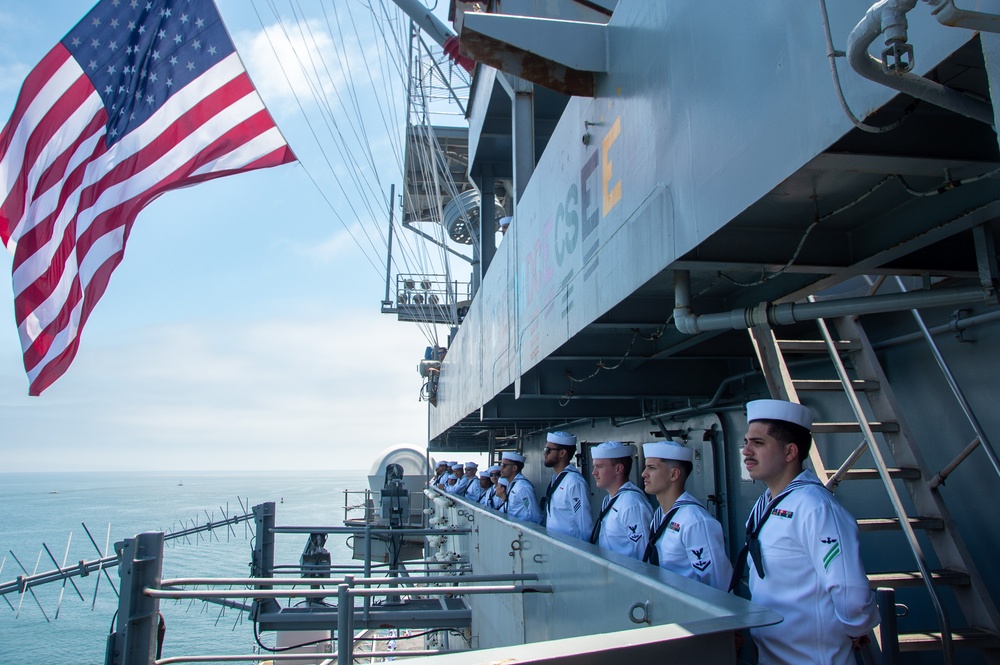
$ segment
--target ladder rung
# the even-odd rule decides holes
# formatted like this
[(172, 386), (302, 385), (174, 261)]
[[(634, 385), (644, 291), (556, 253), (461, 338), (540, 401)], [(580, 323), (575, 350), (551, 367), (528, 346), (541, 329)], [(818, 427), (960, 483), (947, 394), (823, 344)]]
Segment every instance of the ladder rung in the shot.
[[(869, 468), (853, 468), (848, 470), (841, 480), (874, 480), (881, 479), (877, 469)], [(919, 480), (921, 477), (919, 469), (914, 467), (891, 467), (887, 469), (891, 478), (906, 480)], [(836, 473), (836, 469), (828, 469), (828, 476), (832, 476)]]
[[(861, 431), (860, 425), (855, 422), (828, 422), (826, 423), (814, 423), (812, 430), (813, 434), (820, 433), (857, 433)], [(871, 422), (867, 423), (873, 432), (899, 432), (899, 425), (895, 422)]]
[[(840, 380), (832, 379), (825, 379), (821, 380), (793, 380), (794, 387), (799, 391), (843, 391), (843, 385)], [(856, 379), (851, 382), (852, 388), (856, 391), (873, 391), (879, 389), (879, 381)]]
[[(784, 352), (799, 353), (827, 353), (826, 343), (822, 340), (776, 340), (779, 349)], [(860, 342), (853, 340), (836, 340), (834, 343), (835, 348), (839, 351), (859, 350), (861, 347)]]
[[(897, 588), (923, 586), (922, 574), (918, 571), (882, 573), (867, 575), (872, 589), (882, 586)], [(931, 577), (935, 584), (957, 586), (967, 586), (971, 583), (967, 572), (948, 569), (931, 571)]]
[[(952, 642), (954, 646), (967, 648), (990, 649), (1000, 648), (1000, 637), (996, 634), (980, 629), (966, 629), (952, 632)], [(941, 632), (925, 632), (919, 633), (902, 634), (898, 635), (900, 651), (905, 652), (926, 651), (937, 650), (941, 648)]]
[[(876, 531), (895, 530), (900, 528), (899, 522), (898, 518), (874, 518), (858, 519), (857, 522), (860, 531)], [(944, 524), (942, 518), (928, 517), (910, 517), (908, 520), (912, 528), (916, 529), (933, 530), (939, 530), (944, 528)]]

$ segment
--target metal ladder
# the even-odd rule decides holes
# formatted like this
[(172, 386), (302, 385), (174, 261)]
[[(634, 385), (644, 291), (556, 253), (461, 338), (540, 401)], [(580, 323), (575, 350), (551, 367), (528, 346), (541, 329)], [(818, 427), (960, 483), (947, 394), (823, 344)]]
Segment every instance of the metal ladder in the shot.
[[(777, 340), (771, 328), (752, 328), (749, 332), (772, 397), (799, 402), (800, 391), (839, 391), (847, 397), (856, 420), (852, 422), (817, 422), (813, 428), (813, 435), (858, 432), (864, 440), (836, 469), (828, 468), (822, 454), (823, 437), (816, 438), (809, 457), (815, 473), (833, 490), (843, 481), (880, 479), (894, 511), (891, 517), (857, 520), (862, 533), (892, 529), (903, 530), (918, 570), (869, 575), (872, 587), (898, 588), (925, 585), (938, 618), (940, 630), (899, 636), (898, 648), (901, 652), (942, 650), (945, 663), (953, 663), (953, 646), (980, 648), (988, 663), (1000, 664), (1000, 616), (959, 535), (909, 429), (903, 419), (891, 389), (864, 330), (853, 316), (835, 320), (836, 338), (824, 320), (817, 321), (821, 338), (812, 340)], [(784, 356), (826, 354), (836, 370), (837, 379), (793, 380)], [(946, 585), (952, 587), (970, 630), (952, 630), (937, 588)], [(916, 530), (925, 530), (941, 569), (929, 570)], [(902, 482), (916, 513), (907, 514), (896, 483)], [(865, 452), (870, 452), (875, 467), (866, 469), (853, 468)], [(849, 376), (845, 357), (854, 371)]]

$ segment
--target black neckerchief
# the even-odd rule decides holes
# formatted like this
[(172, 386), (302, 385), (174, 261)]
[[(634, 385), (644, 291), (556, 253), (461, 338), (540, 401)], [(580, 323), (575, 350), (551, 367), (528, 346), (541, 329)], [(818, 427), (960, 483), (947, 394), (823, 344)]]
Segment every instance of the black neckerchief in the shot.
[(507, 487), (505, 494), (506, 497), (501, 505), (497, 510), (502, 510), (505, 514), (508, 513), (508, 502), (510, 497), (510, 493), (514, 486), (515, 481), (510, 481)]
[(547, 517), (550, 511), (551, 505), (551, 499), (559, 485), (570, 471), (569, 472), (570, 467), (568, 465), (564, 470), (559, 473), (550, 483), (546, 491), (546, 495), (543, 500), (543, 512), (541, 526), (545, 526), (547, 521)]
[(598, 542), (603, 520), (611, 510), (614, 504), (624, 491), (630, 491), (635, 492), (639, 491), (631, 488), (620, 488), (618, 492), (611, 498), (607, 506), (602, 510), (597, 519), (591, 533), (589, 542), (596, 545)]
[(669, 512), (667, 512), (660, 524), (652, 535), (644, 553), (642, 561), (652, 563), (650, 564), (659, 566), (659, 558), (656, 544), (670, 523), (671, 519), (677, 512), (681, 508), (687, 505), (701, 505), (696, 502), (685, 500), (683, 501), (676, 501)]
[(748, 553), (751, 558), (761, 580), (765, 577), (765, 573), (759, 539), (759, 533), (777, 505), (794, 490), (810, 485), (824, 486), (816, 481), (794, 479), (778, 496), (766, 501), (766, 493), (761, 495), (757, 501), (746, 524), (746, 534), (745, 543), (738, 555), (728, 590), (730, 593), (739, 587), (747, 561)]

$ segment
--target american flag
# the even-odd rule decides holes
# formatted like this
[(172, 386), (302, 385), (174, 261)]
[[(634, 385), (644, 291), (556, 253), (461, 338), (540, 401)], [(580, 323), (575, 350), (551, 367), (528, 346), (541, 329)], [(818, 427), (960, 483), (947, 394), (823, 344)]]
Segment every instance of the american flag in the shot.
[(229, 174), (291, 162), (295, 159), (249, 80), (212, 0), (102, 0), (27, 76), (11, 117), (0, 137), (0, 238), (14, 257), (12, 270), (15, 313), (31, 395), (38, 395), (64, 373), (76, 355), (82, 329), (124, 253), (125, 243), (138, 212), (165, 191)]

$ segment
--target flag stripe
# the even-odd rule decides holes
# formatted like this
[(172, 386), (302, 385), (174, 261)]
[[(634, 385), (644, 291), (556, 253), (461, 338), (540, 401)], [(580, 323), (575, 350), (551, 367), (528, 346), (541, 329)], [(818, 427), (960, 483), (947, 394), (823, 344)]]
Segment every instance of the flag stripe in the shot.
[[(147, 204), (168, 190), (237, 172), (287, 163), (294, 159), (236, 56), (210, 0), (185, 0), (185, 12), (195, 6), (205, 22), (185, 22), (155, 8), (103, 0), (28, 74), (9, 122), (0, 132), (0, 238), (14, 255), (12, 278), (16, 319), (32, 396), (39, 394), (65, 372), (78, 352), (81, 332), (121, 259), (135, 218)], [(92, 57), (90, 46), (120, 44), (110, 55), (102, 50), (100, 66)], [(170, 48), (166, 50), (160, 28), (170, 21)], [(162, 8), (170, 9), (175, 1), (166, 0)]]
[(43, 59), (36, 68), (32, 70), (22, 87), (19, 97), (11, 118), (0, 135), (0, 173), (6, 174), (0, 181), (3, 186), (1, 199), (5, 199), (10, 192), (21, 165), (24, 152), (24, 141), (27, 137), (18, 130), (23, 127), (35, 127), (53, 105), (52, 101), (60, 98), (65, 91), (79, 78), (81, 71), (71, 56), (61, 45), (57, 45)]
[[(79, 257), (79, 270), (82, 290), (90, 294), (87, 264), (100, 264), (114, 257), (116, 264), (125, 239), (121, 227), (130, 224), (138, 210), (154, 197), (169, 189), (194, 168), (196, 155), (192, 155), (186, 164), (176, 165), (175, 160), (187, 155), (188, 151), (172, 150), (135, 176), (118, 185), (101, 189), (101, 199), (107, 201), (128, 201), (133, 204), (126, 207), (119, 205), (109, 210), (101, 210), (100, 200), (86, 208), (85, 215), (92, 215), (97, 209), (102, 211), (88, 220), (73, 221), (76, 227), (76, 253), (67, 256), (66, 262), (71, 263)], [(43, 359), (48, 350), (49, 336), (42, 336), (40, 342), (34, 343), (54, 323), (73, 326), (71, 312), (76, 303), (68, 297), (75, 285), (68, 280), (60, 280), (52, 296), (26, 317), (25, 323), (20, 330), (25, 351), (25, 365), (32, 366)], [(270, 127), (272, 135), (277, 133), (265, 111), (261, 111), (231, 129), (207, 147), (203, 145), (196, 156), (211, 154), (233, 143), (234, 132)], [(137, 206), (131, 201), (130, 196), (136, 187), (147, 199)], [(211, 134), (221, 134), (224, 117), (211, 129)], [(75, 275), (77, 270), (76, 265), (65, 265), (64, 272)], [(96, 240), (103, 251), (94, 252), (93, 244)], [(169, 176), (164, 173), (166, 168), (176, 168)], [(114, 234), (115, 242), (108, 242), (108, 233)], [(88, 202), (81, 197), (80, 208), (87, 206)], [(140, 160), (145, 156), (140, 152), (135, 159)], [(246, 163), (245, 157), (239, 167)]]

